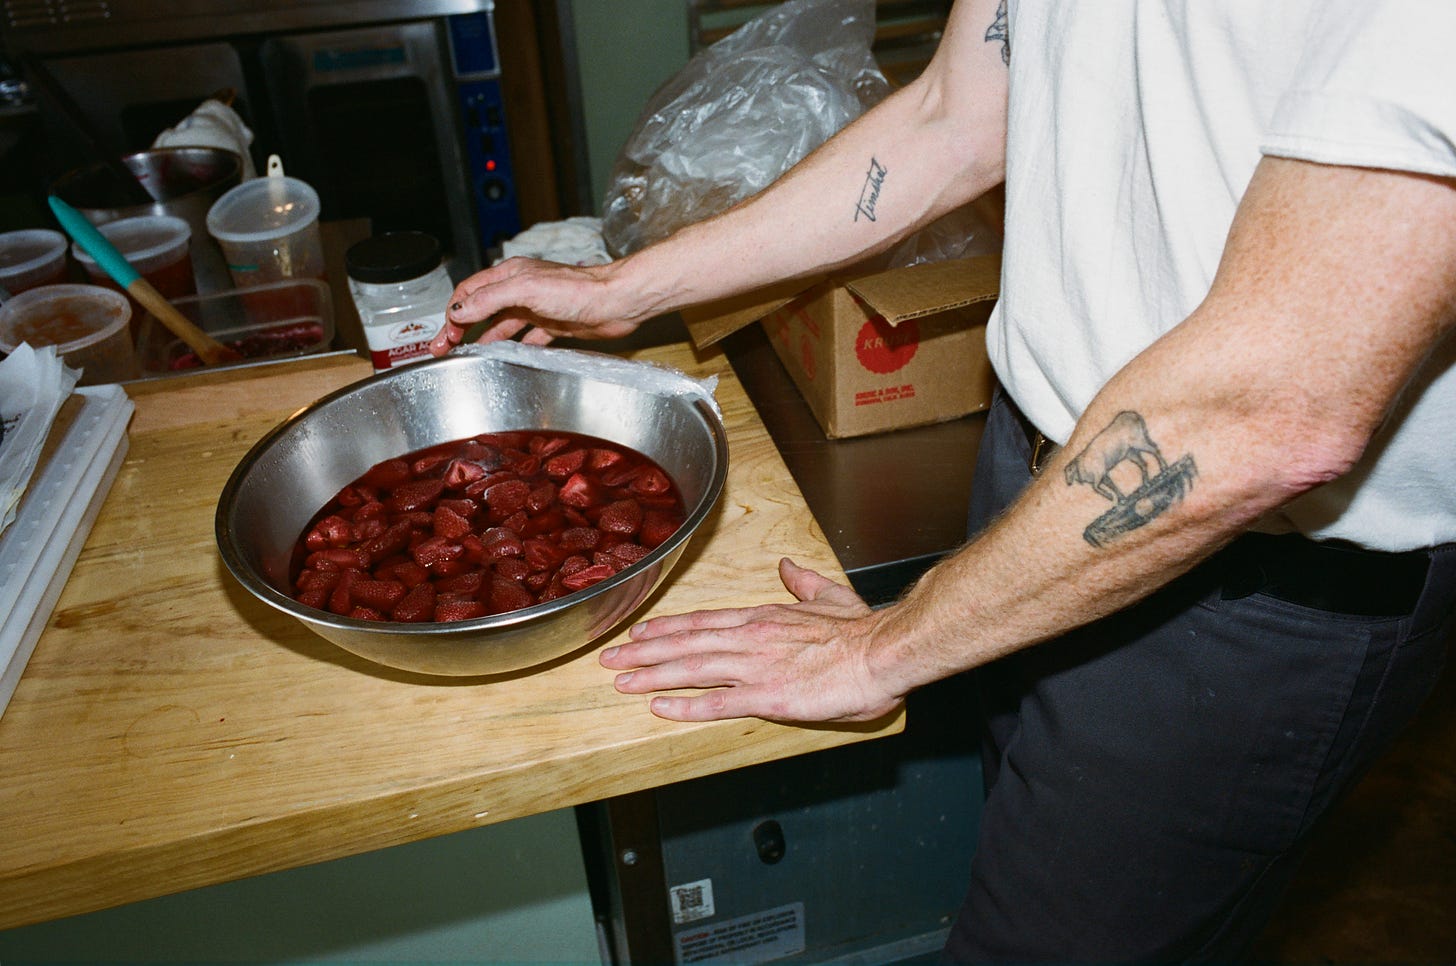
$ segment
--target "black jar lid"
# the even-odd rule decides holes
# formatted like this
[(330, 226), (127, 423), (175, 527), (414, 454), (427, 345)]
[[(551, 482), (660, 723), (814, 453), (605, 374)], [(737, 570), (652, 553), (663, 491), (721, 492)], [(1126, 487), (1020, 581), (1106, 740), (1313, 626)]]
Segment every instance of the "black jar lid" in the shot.
[(439, 242), (431, 235), (415, 231), (401, 231), (381, 234), (358, 242), (348, 248), (345, 254), (346, 271), (349, 277), (364, 283), (383, 284), (403, 282), (423, 276), (440, 266), (442, 255)]

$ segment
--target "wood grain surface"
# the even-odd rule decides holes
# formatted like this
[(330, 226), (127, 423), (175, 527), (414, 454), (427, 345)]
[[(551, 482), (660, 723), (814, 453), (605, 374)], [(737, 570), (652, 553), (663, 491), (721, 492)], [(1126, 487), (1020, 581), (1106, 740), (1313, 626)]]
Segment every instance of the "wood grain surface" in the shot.
[[(213, 522), (217, 495), (246, 450), (279, 420), (329, 391), (370, 374), (362, 359), (338, 358), (213, 373), (128, 387), (136, 403), (128, 456), (0, 726), (0, 929), (417, 840), (899, 731), (901, 716), (856, 727), (793, 727), (752, 720), (705, 724), (672, 724), (648, 714), (645, 697), (617, 694), (595, 654), (625, 636), (625, 625), (573, 655), (531, 671), (485, 679), (439, 679), (393, 671), (352, 656), (251, 597), (226, 572), (215, 549)], [(633, 617), (786, 600), (775, 565), (783, 554), (842, 579), (831, 550), (723, 355), (673, 345), (637, 353), (700, 376), (716, 375), (730, 441), (730, 474), (724, 497), (664, 585)]]

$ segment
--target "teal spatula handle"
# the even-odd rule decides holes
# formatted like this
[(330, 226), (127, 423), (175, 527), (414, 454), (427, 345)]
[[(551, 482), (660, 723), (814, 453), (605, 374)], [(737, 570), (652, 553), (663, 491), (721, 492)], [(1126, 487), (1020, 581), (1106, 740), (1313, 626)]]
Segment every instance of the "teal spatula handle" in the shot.
[(55, 195), (49, 195), (50, 207), (62, 226), (87, 254), (93, 258), (112, 279), (125, 290), (140, 277), (138, 272), (104, 236), (78, 211)]

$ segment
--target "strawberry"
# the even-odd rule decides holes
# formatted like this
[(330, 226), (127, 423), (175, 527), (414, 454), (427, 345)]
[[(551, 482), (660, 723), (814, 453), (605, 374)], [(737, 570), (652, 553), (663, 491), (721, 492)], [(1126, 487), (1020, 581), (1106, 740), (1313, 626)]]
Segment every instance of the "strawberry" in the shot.
[(579, 509), (594, 505), (600, 502), (598, 492), (598, 486), (587, 477), (580, 473), (574, 473), (562, 483), (558, 493), (558, 499), (567, 506)]
[(528, 451), (532, 454), (543, 458), (548, 457), (570, 445), (571, 440), (567, 437), (538, 434), (532, 436), (527, 445)]
[(393, 576), (408, 588), (413, 589), (427, 582), (429, 578), (429, 571), (411, 559), (394, 564), (391, 569)]
[(410, 481), (411, 477), (409, 464), (403, 459), (390, 459), (377, 464), (360, 478), (359, 483), (369, 486), (391, 489)]
[(570, 591), (575, 591), (583, 589), (615, 574), (615, 569), (609, 565), (603, 564), (593, 564), (562, 577), (561, 581), (563, 586)]
[(358, 550), (343, 548), (330, 548), (310, 554), (305, 560), (305, 566), (311, 569), (324, 571), (365, 570), (369, 564), (369, 559), (364, 553)]
[(468, 519), (474, 516), (479, 511), (479, 503), (475, 500), (461, 497), (457, 498), (444, 497), (437, 502), (437, 508), (446, 507)]
[(433, 618), (438, 622), (444, 622), (466, 620), (486, 616), (487, 612), (486, 606), (476, 600), (441, 600), (437, 601)]
[(566, 557), (566, 553), (553, 541), (537, 538), (528, 538), (524, 543), (524, 559), (533, 572), (545, 571), (557, 568)]
[(460, 544), (451, 542), (442, 537), (430, 537), (423, 541), (410, 552), (417, 563), (435, 572), (440, 572), (441, 565), (451, 561), (458, 560), (463, 556), (464, 550)]
[(456, 594), (467, 597), (474, 597), (478, 595), (484, 585), (485, 573), (479, 570), (473, 570), (437, 581), (434, 586), (437, 592), (442, 593)]
[(391, 618), (396, 621), (409, 622), (422, 622), (434, 620), (436, 597), (436, 592), (433, 586), (427, 583), (422, 583), (413, 588), (396, 604), (391, 613)]
[(494, 563), (494, 571), (502, 577), (515, 581), (523, 580), (530, 572), (531, 568), (522, 557), (506, 557), (498, 560)]
[(407, 587), (399, 580), (379, 580), (355, 579), (351, 586), (351, 596), (354, 603), (383, 612), (388, 612), (407, 594)]
[(630, 483), (630, 487), (633, 492), (641, 494), (659, 494), (666, 493), (671, 487), (671, 483), (667, 476), (660, 470), (653, 466), (645, 466)]
[(485, 546), (485, 554), (488, 559), (497, 559), (522, 556), (524, 549), (523, 541), (515, 532), (504, 527), (488, 529), (482, 536)]
[(598, 527), (611, 533), (629, 535), (636, 533), (642, 524), (643, 514), (641, 505), (636, 500), (626, 499), (613, 502), (604, 507), (597, 521)]
[(593, 448), (590, 452), (588, 465), (591, 470), (598, 472), (619, 465), (625, 458), (624, 454), (617, 450), (601, 448)]
[(513, 514), (523, 508), (530, 491), (530, 485), (518, 478), (497, 483), (484, 492), (484, 498), (487, 505), (493, 510), (506, 515)]
[(370, 540), (383, 534), (387, 527), (386, 520), (378, 516), (361, 519), (357, 519), (350, 529), (350, 542), (358, 544)]
[(428, 476), (438, 469), (446, 465), (450, 458), (448, 454), (441, 452), (432, 452), (414, 460), (411, 464), (410, 469), (413, 477), (417, 479)]
[(433, 531), (435, 535), (453, 540), (457, 540), (471, 533), (472, 528), (469, 520), (451, 508), (443, 506), (437, 506), (433, 515)]
[(562, 549), (572, 553), (591, 550), (597, 546), (601, 537), (601, 532), (595, 528), (587, 527), (572, 527), (562, 531), (559, 538), (559, 545)]
[(333, 513), (318, 521), (305, 539), (305, 544), (309, 550), (320, 550), (330, 547), (343, 547), (351, 541), (352, 530), (350, 522), (343, 517)]
[(443, 475), (443, 482), (446, 488), (452, 490), (463, 490), (469, 485), (484, 478), (487, 474), (484, 466), (476, 462), (460, 459), (456, 459), (450, 462)]
[(414, 529), (409, 523), (401, 521), (393, 524), (380, 534), (367, 540), (359, 546), (359, 550), (369, 561), (375, 561), (407, 549)]
[(492, 613), (503, 613), (530, 606), (534, 603), (534, 596), (524, 588), (511, 580), (499, 577), (491, 582), (489, 589), (489, 604)]
[(580, 471), (586, 463), (588, 454), (586, 450), (580, 449), (574, 449), (553, 456), (545, 462), (544, 467), (548, 476), (558, 479), (564, 478)]
[(557, 489), (555, 485), (547, 480), (531, 488), (528, 494), (525, 506), (533, 515), (547, 509), (555, 501)]
[(681, 518), (676, 514), (661, 510), (654, 509), (645, 511), (639, 537), (641, 544), (650, 549), (658, 546), (672, 536), (681, 524)]
[(648, 549), (637, 544), (629, 543), (623, 543), (612, 547), (609, 553), (620, 561), (623, 566), (629, 566), (641, 560), (650, 553)]
[(397, 487), (385, 503), (388, 508), (397, 512), (404, 512), (429, 509), (444, 491), (444, 481), (439, 479), (425, 479), (410, 482)]

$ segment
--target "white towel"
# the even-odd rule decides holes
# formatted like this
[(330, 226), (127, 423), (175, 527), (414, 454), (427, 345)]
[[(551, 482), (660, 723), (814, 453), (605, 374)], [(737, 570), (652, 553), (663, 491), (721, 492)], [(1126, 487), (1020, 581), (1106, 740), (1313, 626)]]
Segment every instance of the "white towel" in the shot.
[(231, 107), (215, 99), (208, 99), (182, 121), (158, 135), (152, 146), (156, 148), (173, 147), (212, 147), (236, 152), (242, 158), (242, 180), (256, 178), (256, 170), (251, 159), (249, 148), (253, 140), (253, 133)]

